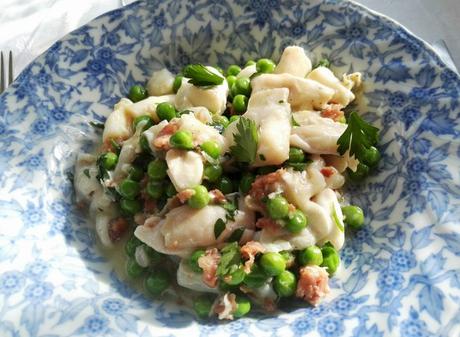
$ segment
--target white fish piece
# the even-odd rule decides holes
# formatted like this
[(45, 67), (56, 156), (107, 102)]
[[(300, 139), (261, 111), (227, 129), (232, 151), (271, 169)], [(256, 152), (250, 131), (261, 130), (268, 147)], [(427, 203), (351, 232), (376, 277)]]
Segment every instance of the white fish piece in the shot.
[(236, 77), (237, 79), (244, 78), (249, 78), (254, 74), (257, 72), (255, 64), (244, 67)]
[(153, 96), (148, 97), (131, 105), (126, 108), (126, 113), (133, 119), (139, 116), (147, 115), (151, 116), (156, 123), (160, 122), (156, 112), (156, 108), (160, 103), (167, 102), (174, 104), (175, 100), (175, 95), (171, 94), (173, 95)]
[(324, 159), (326, 160), (327, 164), (333, 166), (341, 173), (343, 173), (349, 167), (352, 171), (356, 171), (359, 161), (354, 157), (356, 156), (349, 156), (349, 151), (346, 151), (343, 156), (335, 155), (323, 155)]
[(85, 153), (79, 153), (77, 157), (74, 173), (74, 184), (76, 196), (76, 200), (77, 204), (83, 203), (88, 204), (91, 200), (94, 193), (102, 187), (96, 177), (98, 173), (98, 169), (96, 166), (97, 157), (93, 155)]
[(143, 124), (139, 123), (135, 133), (128, 139), (124, 141), (119, 155), (117, 164), (111, 176), (110, 182), (107, 184), (117, 184), (128, 175), (131, 164), (135, 159), (137, 154), (141, 152), (139, 142)]
[[(325, 235), (318, 238), (321, 244), (322, 244), (328, 241), (338, 250), (341, 249), (344, 243), (345, 236), (344, 233), (344, 217), (341, 210), (340, 204), (338, 200), (336, 192), (329, 188), (327, 188), (313, 198), (312, 200), (324, 209), (325, 212), (328, 212), (329, 216), (328, 232)], [(314, 227), (319, 226), (315, 222)]]
[(288, 103), (290, 103), (292, 111), (309, 110), (322, 110), (334, 95), (334, 90), (316, 81), (295, 76), (290, 74), (285, 73), (283, 74), (263, 74), (253, 78), (251, 82), (253, 94), (261, 90), (279, 88), (285, 88), (289, 89), (289, 94)]
[(173, 85), (175, 77), (168, 69), (164, 68), (158, 71), (154, 71), (147, 84), (147, 91), (150, 96), (158, 96), (170, 94), (173, 94)]
[(108, 116), (106, 120), (102, 138), (104, 144), (109, 144), (111, 139), (113, 139), (116, 141), (121, 141), (130, 137), (132, 132), (132, 119), (129, 115), (125, 113), (127, 107), (131, 106), (133, 102), (126, 98), (122, 98), (114, 107), (114, 111)]
[(198, 119), (201, 122), (205, 124), (211, 123), (212, 121), (212, 115), (206, 107), (192, 107), (187, 109), (193, 113), (193, 114), (197, 120)]
[(116, 217), (118, 213), (117, 209), (114, 202), (108, 196), (101, 188), (94, 193), (93, 198), (90, 205), (90, 214), (94, 217), (95, 221), (95, 226), (96, 232), (101, 242), (104, 246), (109, 247), (114, 246), (109, 236), (109, 227), (110, 221)]
[(192, 270), (188, 265), (187, 259), (182, 259), (179, 265), (177, 272), (177, 283), (181, 286), (193, 290), (201, 292), (214, 293), (218, 293), (219, 291), (217, 287), (213, 288), (209, 287), (202, 281), (202, 277), (201, 273), (197, 273)]
[(204, 167), (202, 158), (198, 153), (191, 151), (176, 149), (171, 149), (166, 154), (166, 161), (168, 168), (167, 173), (177, 191), (181, 191), (185, 189), (194, 187), (201, 184), (202, 180)]
[(318, 82), (334, 90), (334, 94), (331, 100), (333, 102), (341, 105), (345, 107), (352, 101), (355, 99), (355, 96), (351, 90), (345, 86), (343, 84), (334, 74), (330, 69), (326, 67), (320, 66), (315, 69), (308, 74), (307, 78)]
[(302, 47), (294, 46), (287, 46), (284, 50), (281, 56), (280, 60), (275, 68), (274, 73), (279, 74), (287, 73), (292, 75), (303, 78), (311, 71), (312, 67), (311, 61), (306, 54), (304, 49)]
[(362, 82), (362, 74), (358, 72), (354, 72), (356, 73), (348, 74), (344, 74), (342, 79), (342, 83), (346, 88), (350, 90), (355, 89), (361, 86)]
[[(279, 165), (289, 158), (289, 139), (291, 130), (290, 111), (289, 103), (286, 103), (289, 93), (286, 88), (278, 88), (260, 91), (252, 95), (249, 101), (247, 111), (242, 116), (254, 121), (257, 127), (259, 138), (256, 159), (252, 166), (257, 166)], [(237, 131), (236, 127), (236, 123), (231, 123), (224, 132), (228, 148), (234, 144), (234, 135)]]
[(307, 227), (297, 234), (293, 234), (286, 231), (274, 232), (264, 229), (257, 233), (259, 237), (255, 236), (259, 242), (263, 245), (267, 252), (272, 252), (289, 251), (303, 249), (316, 243), (316, 238)]
[(299, 147), (307, 153), (316, 154), (332, 154), (337, 155), (337, 141), (348, 126), (345, 124), (336, 122), (329, 118), (324, 118), (314, 113), (307, 113), (303, 112), (302, 114), (294, 114), (294, 118), (299, 124), (303, 123), (299, 126), (293, 127), (291, 132), (290, 141), (291, 146)]
[[(203, 106), (213, 113), (220, 115), (223, 113), (226, 108), (227, 97), (229, 88), (226, 80), (224, 79), (223, 83), (209, 88), (204, 88), (192, 85), (187, 78), (184, 78), (175, 98), (175, 105), (178, 110), (184, 110), (192, 107)], [(211, 71), (221, 76), (222, 76), (214, 67), (206, 67)]]
[(202, 122), (193, 114), (183, 114), (178, 122), (179, 130), (188, 131), (192, 134), (194, 145), (200, 145), (206, 141), (215, 141), (221, 150), (225, 148), (225, 139), (213, 126), (207, 125)]

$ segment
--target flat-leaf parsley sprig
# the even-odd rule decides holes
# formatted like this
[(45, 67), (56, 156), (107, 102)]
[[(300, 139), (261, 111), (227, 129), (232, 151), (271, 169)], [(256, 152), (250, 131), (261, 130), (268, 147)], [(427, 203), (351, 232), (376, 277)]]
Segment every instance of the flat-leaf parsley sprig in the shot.
[(223, 83), (224, 79), (223, 77), (217, 74), (212, 72), (203, 65), (201, 64), (192, 64), (185, 67), (182, 72), (184, 77), (190, 78), (189, 83), (190, 83), (196, 86), (210, 86), (219, 85)]
[(340, 137), (337, 142), (338, 147), (338, 151), (342, 156), (348, 149), (350, 156), (353, 156), (361, 162), (365, 162), (366, 155), (370, 148), (378, 142), (378, 128), (371, 125), (361, 118), (359, 116), (356, 112), (351, 112), (348, 121), (348, 127)]
[(240, 117), (237, 123), (237, 130), (238, 132), (234, 134), (235, 145), (231, 146), (230, 149), (232, 155), (237, 161), (252, 164), (256, 158), (257, 149), (258, 145), (258, 138), (257, 127), (254, 121), (250, 119), (244, 117)]

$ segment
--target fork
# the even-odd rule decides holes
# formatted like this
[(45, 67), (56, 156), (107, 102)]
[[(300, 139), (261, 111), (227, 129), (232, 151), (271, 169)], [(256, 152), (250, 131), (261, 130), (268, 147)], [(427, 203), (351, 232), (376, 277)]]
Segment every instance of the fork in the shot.
[(8, 64), (8, 82), (5, 81), (5, 69), (4, 55), (2, 51), (0, 54), (0, 94), (2, 94), (7, 87), (13, 82), (13, 56), (12, 51), (9, 51)]

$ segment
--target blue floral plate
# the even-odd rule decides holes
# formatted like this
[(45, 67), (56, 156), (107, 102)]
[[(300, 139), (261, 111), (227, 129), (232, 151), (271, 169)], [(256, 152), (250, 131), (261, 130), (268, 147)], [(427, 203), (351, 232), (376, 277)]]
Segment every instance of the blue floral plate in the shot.
[[(60, 40), (29, 66), (0, 98), (0, 229), (0, 337), (25, 336), (221, 336), (297, 336), (310, 334), (314, 336), (460, 336), (460, 174), (459, 77), (445, 66), (429, 47), (395, 23), (349, 2), (276, 0), (264, 1), (157, 0), (137, 3), (102, 16)], [(272, 317), (257, 313), (250, 317), (223, 324), (197, 322), (189, 309), (174, 303), (148, 299), (118, 280), (111, 264), (97, 251), (94, 231), (73, 205), (73, 188), (66, 175), (72, 170), (76, 152), (90, 150), (97, 136), (88, 121), (103, 121), (115, 102), (125, 95), (132, 84), (145, 81), (154, 69), (166, 66), (174, 71), (193, 61), (225, 65), (263, 56), (277, 58), (284, 47), (293, 44), (302, 45), (315, 61), (324, 56), (330, 59), (336, 72), (361, 71), (365, 78), (364, 89), (356, 109), (381, 129), (383, 159), (378, 172), (363, 185), (348, 187), (353, 202), (363, 206), (367, 215), (367, 227), (349, 236), (342, 252), (343, 268), (332, 281), (333, 295), (317, 308), (296, 308)]]

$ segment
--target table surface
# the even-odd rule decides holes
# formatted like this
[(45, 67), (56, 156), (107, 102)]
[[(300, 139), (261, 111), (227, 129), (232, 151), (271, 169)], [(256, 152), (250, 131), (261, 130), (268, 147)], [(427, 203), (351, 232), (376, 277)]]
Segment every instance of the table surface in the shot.
[[(35, 58), (47, 49), (57, 40), (69, 32), (88, 22), (93, 18), (105, 12), (133, 2), (133, 0), (80, 0), (76, 2), (65, 0), (1, 0), (3, 9), (0, 14), (0, 51), (6, 52), (13, 50), (15, 63), (14, 72), (15, 76)], [(431, 44), (444, 40), (455, 64), (460, 65), (460, 19), (460, 0), (355, 0), (357, 2), (386, 15), (406, 26), (412, 32)]]

